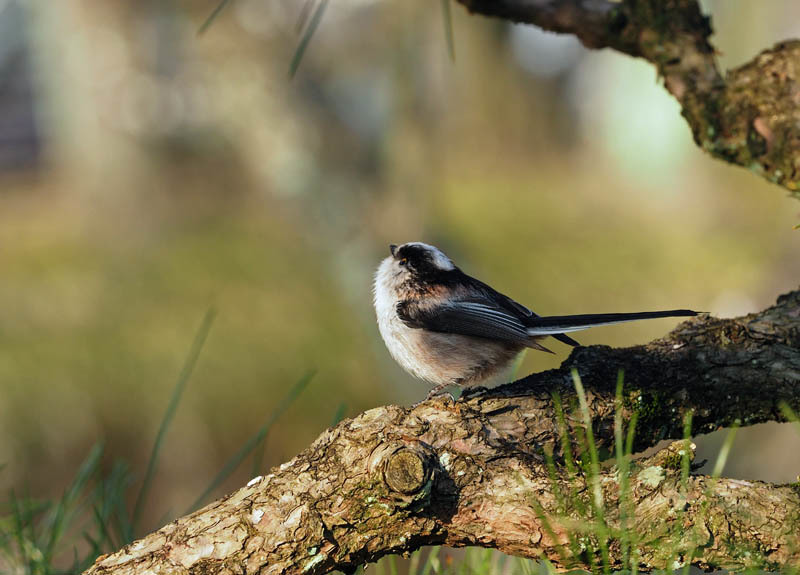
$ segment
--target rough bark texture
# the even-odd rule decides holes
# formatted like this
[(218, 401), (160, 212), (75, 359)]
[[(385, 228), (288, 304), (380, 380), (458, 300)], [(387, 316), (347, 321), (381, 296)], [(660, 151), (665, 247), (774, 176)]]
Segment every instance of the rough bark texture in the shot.
[[(650, 447), (663, 438), (682, 437), (682, 414), (694, 410), (695, 430), (707, 431), (739, 419), (743, 424), (782, 419), (779, 401), (800, 407), (800, 293), (783, 295), (776, 305), (760, 313), (730, 320), (702, 317), (683, 323), (665, 339), (625, 350), (598, 346), (576, 350), (563, 366), (490, 391), (479, 390), (456, 402), (436, 397), (413, 408), (379, 407), (326, 431), (302, 454), (230, 495), (98, 561), (87, 574), (179, 573), (322, 573), (353, 568), (392, 553), (407, 553), (425, 545), (483, 546), (526, 557), (547, 558), (560, 567), (629, 566), (626, 555), (635, 548), (634, 561), (643, 569), (672, 567), (688, 562), (707, 569), (757, 567), (770, 569), (800, 563), (800, 486), (712, 478), (687, 473), (692, 448), (684, 439), (627, 467), (570, 466), (570, 457), (560, 457), (560, 445), (580, 447), (587, 415), (598, 447), (611, 447), (614, 437), (614, 411), (617, 404), (620, 430), (637, 411), (636, 448)], [(569, 371), (577, 368), (587, 389), (587, 413), (569, 408), (576, 398)], [(621, 402), (615, 396), (617, 370), (626, 369)], [(560, 425), (554, 392), (566, 408), (566, 425)], [(608, 538), (606, 550), (597, 543)]]
[(716, 64), (714, 48), (708, 39), (712, 33), (710, 19), (703, 15), (696, 0), (624, 0), (620, 2), (605, 0), (457, 0), (472, 12), (538, 26), (546, 30), (576, 35), (589, 49), (610, 48), (635, 57), (640, 57), (654, 64), (667, 89), (679, 102), (697, 144), (714, 156), (727, 162), (740, 165), (789, 190), (798, 198), (800, 185), (800, 41), (794, 40), (783, 42), (763, 52), (750, 62), (723, 75)]

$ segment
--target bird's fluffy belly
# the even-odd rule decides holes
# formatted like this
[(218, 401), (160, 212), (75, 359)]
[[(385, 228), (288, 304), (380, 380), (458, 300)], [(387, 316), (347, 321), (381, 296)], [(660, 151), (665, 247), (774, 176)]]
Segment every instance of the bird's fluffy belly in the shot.
[(455, 334), (431, 332), (423, 329), (409, 328), (397, 318), (384, 323), (379, 328), (391, 354), (397, 362), (414, 376), (434, 384), (458, 383), (464, 385), (473, 385), (482, 383), (503, 372), (521, 349), (509, 349), (508, 344), (498, 343), (487, 339)]

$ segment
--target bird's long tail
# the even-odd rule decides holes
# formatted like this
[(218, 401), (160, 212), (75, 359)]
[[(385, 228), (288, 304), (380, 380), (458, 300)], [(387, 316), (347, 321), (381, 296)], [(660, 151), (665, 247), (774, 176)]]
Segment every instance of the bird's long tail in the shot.
[(591, 314), (560, 316), (542, 316), (526, 319), (527, 335), (534, 336), (552, 335), (578, 331), (598, 326), (650, 319), (672, 317), (685, 317), (696, 316), (700, 312), (685, 310), (673, 310), (649, 312), (621, 313)]

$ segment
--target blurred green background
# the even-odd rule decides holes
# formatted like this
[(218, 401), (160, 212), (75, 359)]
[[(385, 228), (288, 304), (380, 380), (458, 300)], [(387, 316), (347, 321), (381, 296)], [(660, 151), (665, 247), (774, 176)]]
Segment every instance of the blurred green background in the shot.
[[(262, 424), (293, 383), (313, 367), (317, 377), (266, 438), (265, 467), (290, 459), (328, 426), (341, 403), (349, 416), (385, 402), (413, 403), (428, 391), (393, 363), (379, 338), (371, 304), (371, 275), (390, 243), (424, 240), (443, 248), (459, 265), (544, 315), (689, 307), (728, 317), (762, 309), (799, 284), (800, 204), (752, 173), (714, 161), (697, 149), (675, 103), (663, 89), (652, 67), (616, 53), (585, 51), (576, 40), (469, 15), (458, 4), (452, 6), (456, 59), (450, 62), (439, 2), (331, 1), (295, 78), (288, 76), (303, 3), (296, 0), (233, 0), (203, 36), (196, 32), (217, 1), (0, 0), (0, 464), (0, 485), (49, 496), (60, 493), (93, 443), (106, 441), (108, 461), (118, 456), (143, 470), (176, 377), (207, 308), (219, 313), (166, 441), (147, 517), (151, 527), (165, 512), (189, 506), (226, 459)], [(722, 66), (737, 66), (780, 39), (800, 35), (800, 4), (792, 0), (704, 2), (713, 17)], [(800, 440), (789, 427), (775, 424), (740, 431), (726, 474), (789, 482), (800, 472)], [(663, 335), (678, 322), (662, 320), (585, 332), (580, 342), (630, 346)], [(557, 357), (528, 353), (522, 372), (553, 368), (570, 350), (554, 342)], [(216, 493), (233, 489), (251, 475), (247, 464)], [(702, 440), (699, 457), (712, 457), (721, 437)]]

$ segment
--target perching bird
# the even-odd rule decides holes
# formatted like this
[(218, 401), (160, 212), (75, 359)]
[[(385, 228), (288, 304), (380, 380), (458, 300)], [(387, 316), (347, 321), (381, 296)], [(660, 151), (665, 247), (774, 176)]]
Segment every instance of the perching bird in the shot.
[(479, 385), (503, 374), (521, 350), (529, 348), (550, 352), (538, 342), (547, 335), (574, 347), (580, 344), (564, 334), (597, 326), (654, 318), (694, 316), (698, 313), (690, 310), (674, 310), (650, 312), (572, 315), (542, 317), (482, 282), (464, 273), (441, 251), (433, 246), (418, 242), (390, 246), (391, 255), (382, 261), (376, 273), (374, 283), (374, 302), (380, 333), (392, 357), (409, 373), (434, 385), (427, 398), (438, 394), (451, 385)]

